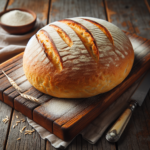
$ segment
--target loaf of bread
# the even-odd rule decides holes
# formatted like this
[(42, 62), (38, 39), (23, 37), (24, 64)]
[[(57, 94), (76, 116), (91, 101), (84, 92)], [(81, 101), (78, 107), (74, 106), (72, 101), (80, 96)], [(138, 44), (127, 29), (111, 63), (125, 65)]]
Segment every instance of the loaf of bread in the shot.
[(42, 92), (51, 95), (55, 97), (64, 98), (81, 98), (90, 97), (102, 93), (106, 92), (112, 89), (122, 82), (126, 78), (130, 71), (132, 67), (134, 59), (134, 52), (131, 44), (127, 36), (117, 27), (111, 23), (104, 20), (88, 17), (77, 17), (62, 20), (51, 23), (47, 25), (37, 32), (29, 41), (27, 45), (24, 53), (23, 62), (23, 66), (25, 74), (30, 83), (37, 89)]

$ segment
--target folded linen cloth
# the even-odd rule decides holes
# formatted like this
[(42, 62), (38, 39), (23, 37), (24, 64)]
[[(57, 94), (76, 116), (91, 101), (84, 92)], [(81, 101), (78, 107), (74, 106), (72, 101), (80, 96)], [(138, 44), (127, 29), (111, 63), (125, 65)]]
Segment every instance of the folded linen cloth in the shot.
[(0, 63), (1, 63), (10, 58), (24, 51), (26, 45), (31, 36), (35, 34), (42, 26), (44, 26), (42, 22), (37, 18), (37, 19), (36, 23), (32, 31), (26, 34), (20, 35), (14, 35), (10, 34), (5, 31), (0, 27)]
[[(133, 92), (136, 88), (138, 86), (139, 82), (137, 82), (133, 85), (116, 100), (113, 104), (109, 106), (109, 108), (102, 113), (80, 133), (84, 139), (86, 139), (89, 143), (94, 144), (98, 141), (108, 127), (123, 111), (127, 106), (129, 102), (129, 99)], [(22, 35), (11, 35), (6, 32), (1, 28), (0, 29), (0, 63), (1, 63), (21, 52), (24, 51), (26, 45), (30, 37), (34, 34), (43, 26), (42, 22), (41, 22), (37, 19), (36, 25), (35, 26), (33, 30), (29, 33)], [(47, 139), (55, 148), (65, 148), (73, 141), (66, 142), (60, 139), (33, 121), (27, 118), (27, 119), (29, 123), (40, 135), (43, 139)]]

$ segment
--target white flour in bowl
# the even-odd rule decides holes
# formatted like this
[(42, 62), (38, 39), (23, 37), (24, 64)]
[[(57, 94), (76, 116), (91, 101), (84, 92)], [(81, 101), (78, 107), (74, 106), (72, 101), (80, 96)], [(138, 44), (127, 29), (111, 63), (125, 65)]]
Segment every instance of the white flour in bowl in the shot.
[(34, 18), (30, 13), (18, 10), (13, 10), (11, 11), (10, 11), (2, 15), (0, 19), (1, 23), (8, 25), (15, 26), (25, 25), (33, 21), (34, 19)]

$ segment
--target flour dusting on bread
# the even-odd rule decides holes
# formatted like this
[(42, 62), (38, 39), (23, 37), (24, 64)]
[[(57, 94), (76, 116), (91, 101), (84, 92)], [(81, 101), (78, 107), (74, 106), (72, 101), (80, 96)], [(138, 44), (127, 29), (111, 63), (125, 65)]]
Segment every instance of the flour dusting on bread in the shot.
[(90, 97), (102, 93), (106, 92), (112, 89), (122, 82), (126, 78), (130, 71), (132, 67), (134, 59), (134, 52), (131, 43), (126, 35), (116, 26), (111, 23), (104, 20), (90, 17), (78, 17), (74, 18), (69, 18), (54, 22), (47, 25), (37, 32), (36, 37), (35, 35), (31, 38), (26, 47), (23, 59), (23, 66), (25, 74), (30, 83), (37, 89), (42, 92), (56, 97), (63, 98), (79, 98)]

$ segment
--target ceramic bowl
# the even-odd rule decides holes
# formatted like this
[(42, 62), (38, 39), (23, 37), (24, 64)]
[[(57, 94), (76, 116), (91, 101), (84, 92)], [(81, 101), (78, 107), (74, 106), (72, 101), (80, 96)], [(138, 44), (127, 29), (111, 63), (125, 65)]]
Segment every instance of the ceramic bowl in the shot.
[(14, 8), (12, 9), (6, 10), (0, 13), (0, 19), (2, 15), (10, 11), (14, 10), (18, 10), (30, 13), (34, 18), (35, 19), (31, 22), (25, 25), (15, 26), (7, 25), (1, 22), (0, 21), (0, 26), (6, 31), (11, 34), (24, 34), (28, 32), (33, 29), (33, 26), (34, 28), (36, 22), (36, 18), (37, 18), (35, 13), (32, 11), (28, 9), (18, 8)]

